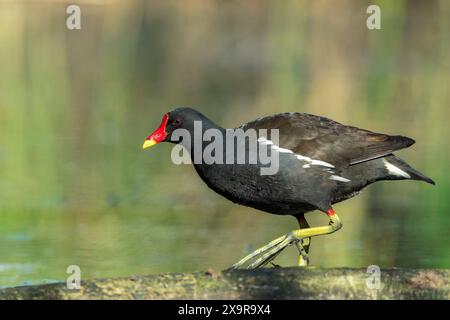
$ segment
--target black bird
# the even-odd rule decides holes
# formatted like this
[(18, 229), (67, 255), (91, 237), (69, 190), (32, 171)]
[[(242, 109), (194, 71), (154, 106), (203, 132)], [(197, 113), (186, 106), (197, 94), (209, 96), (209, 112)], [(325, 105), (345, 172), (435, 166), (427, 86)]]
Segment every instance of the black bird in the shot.
[[(217, 125), (199, 112), (190, 108), (178, 108), (164, 115), (160, 127), (144, 141), (143, 149), (147, 148), (161, 142), (170, 142), (183, 145), (187, 150), (198, 174), (210, 188), (233, 202), (274, 214), (291, 215), (297, 218), (300, 228), (278, 238), (234, 264), (233, 269), (245, 266), (250, 269), (257, 268), (271, 261), (287, 246), (295, 244), (300, 252), (298, 265), (307, 265), (310, 241), (311, 237), (335, 232), (343, 226), (341, 220), (332, 208), (332, 204), (337, 203), (355, 196), (367, 185), (380, 180), (418, 180), (434, 184), (432, 180), (411, 167), (404, 161), (394, 155), (393, 152), (410, 146), (414, 143), (413, 139), (402, 136), (392, 136), (344, 125), (324, 117), (295, 112), (275, 114), (254, 120), (234, 129), (225, 129)], [(329, 226), (310, 227), (304, 217), (305, 213), (316, 209), (327, 214), (330, 220)], [(277, 161), (277, 169), (275, 173), (263, 174), (262, 168), (269, 167), (259, 152), (252, 149), (253, 145), (259, 150), (266, 148), (270, 156)], [(243, 148), (239, 149), (237, 144), (227, 148), (226, 138), (232, 133), (244, 133), (245, 143)], [(261, 129), (278, 130), (278, 142), (271, 138)], [(205, 158), (206, 151), (211, 151), (213, 142), (217, 143), (214, 151), (210, 153), (209, 160)], [(257, 159), (251, 163), (250, 158), (256, 154)], [(197, 146), (195, 138), (208, 136), (208, 138), (197, 140)], [(230, 135), (235, 142), (239, 139)]]

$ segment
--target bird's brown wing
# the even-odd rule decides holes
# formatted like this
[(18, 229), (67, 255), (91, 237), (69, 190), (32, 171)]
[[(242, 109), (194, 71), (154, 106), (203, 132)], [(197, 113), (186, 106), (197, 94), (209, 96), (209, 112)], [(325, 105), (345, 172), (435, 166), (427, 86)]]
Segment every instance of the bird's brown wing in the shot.
[(414, 143), (414, 140), (403, 136), (392, 136), (373, 132), (355, 127), (343, 125), (337, 122), (324, 117), (301, 113), (281, 113), (254, 120), (239, 127), (245, 130), (252, 128), (255, 129), (279, 129), (279, 147), (291, 150), (295, 153), (315, 159), (325, 161), (336, 166), (347, 166), (352, 165), (388, 155), (397, 150), (408, 147)]

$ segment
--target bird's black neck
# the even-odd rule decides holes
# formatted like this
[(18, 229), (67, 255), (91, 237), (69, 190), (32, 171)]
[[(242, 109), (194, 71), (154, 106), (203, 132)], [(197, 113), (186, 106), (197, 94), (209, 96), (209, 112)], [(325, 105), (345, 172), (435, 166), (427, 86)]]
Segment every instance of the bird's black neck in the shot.
[(206, 147), (212, 143), (217, 143), (224, 147), (225, 147), (226, 129), (219, 126), (201, 114), (200, 117), (192, 122), (192, 124), (190, 127), (186, 128), (189, 133), (190, 137), (184, 137), (180, 143), (189, 153), (193, 163), (197, 163), (200, 156), (202, 156), (204, 151)]

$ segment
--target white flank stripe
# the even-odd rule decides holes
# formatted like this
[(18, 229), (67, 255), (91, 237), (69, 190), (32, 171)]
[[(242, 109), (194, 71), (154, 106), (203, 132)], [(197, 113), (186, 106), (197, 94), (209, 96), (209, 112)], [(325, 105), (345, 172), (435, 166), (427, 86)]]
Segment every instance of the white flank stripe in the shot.
[(396, 176), (403, 177), (408, 179), (412, 177), (409, 174), (395, 166), (383, 158), (384, 164), (389, 173)]
[(350, 182), (350, 180), (340, 176), (335, 175), (331, 175), (329, 179), (342, 182)]
[(294, 154), (292, 150), (287, 149), (277, 146), (271, 141), (263, 137), (259, 137), (257, 141), (264, 144), (271, 145), (271, 148), (281, 153), (286, 153), (293, 154), (295, 155), (297, 159), (308, 162), (307, 166), (305, 165), (302, 167), (307, 168), (311, 167), (309, 165), (317, 165), (326, 167), (330, 168), (334, 168), (335, 167), (331, 164), (324, 161), (318, 160), (313, 159), (309, 157), (297, 154)]
[(334, 168), (334, 166), (326, 162), (319, 160), (315, 160), (313, 158), (311, 163), (312, 165), (316, 165), (325, 166), (330, 168)]

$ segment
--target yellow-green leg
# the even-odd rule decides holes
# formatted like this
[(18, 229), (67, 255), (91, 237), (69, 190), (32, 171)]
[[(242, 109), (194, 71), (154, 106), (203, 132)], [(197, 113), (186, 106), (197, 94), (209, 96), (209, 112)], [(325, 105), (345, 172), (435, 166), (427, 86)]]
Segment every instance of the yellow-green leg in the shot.
[[(301, 240), (301, 246), (297, 241), (296, 245), (299, 252), (299, 256), (297, 265), (300, 266), (307, 266), (309, 263), (309, 256), (308, 258), (309, 249), (311, 241), (310, 237)], [(302, 214), (295, 217), (297, 218), (300, 228), (301, 229), (305, 229), (310, 228), (310, 227), (307, 221), (304, 216), (304, 214)]]
[[(268, 244), (256, 250), (252, 253), (242, 259), (231, 267), (233, 270), (241, 267), (248, 263), (247, 269), (255, 269), (265, 265), (271, 261), (287, 247), (293, 244), (295, 244), (299, 250), (300, 255), (302, 255), (303, 263), (307, 262), (307, 253), (302, 244), (302, 240), (306, 240), (312, 237), (322, 235), (333, 233), (342, 227), (342, 222), (334, 210), (330, 209), (327, 213), (330, 219), (329, 225), (326, 226), (307, 228), (295, 230), (272, 241)], [(310, 240), (305, 244), (309, 247)]]

